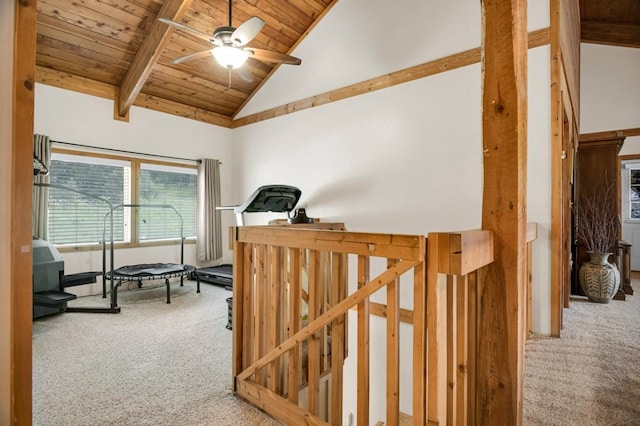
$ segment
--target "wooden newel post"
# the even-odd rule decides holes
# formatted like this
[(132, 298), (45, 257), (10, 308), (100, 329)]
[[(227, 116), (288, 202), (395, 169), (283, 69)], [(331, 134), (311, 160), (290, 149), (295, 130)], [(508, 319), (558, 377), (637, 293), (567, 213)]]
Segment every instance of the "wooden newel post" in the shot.
[(484, 173), (482, 229), (493, 231), (495, 239), (495, 259), (481, 275), (478, 284), (478, 339), (477, 354), (476, 417), (478, 425), (521, 425), (524, 341), (521, 337), (526, 330), (526, 322), (524, 318), (526, 271), (526, 180), (527, 122), (527, 37), (526, 0), (482, 0), (483, 35), (482, 52), (483, 112), (483, 153)]

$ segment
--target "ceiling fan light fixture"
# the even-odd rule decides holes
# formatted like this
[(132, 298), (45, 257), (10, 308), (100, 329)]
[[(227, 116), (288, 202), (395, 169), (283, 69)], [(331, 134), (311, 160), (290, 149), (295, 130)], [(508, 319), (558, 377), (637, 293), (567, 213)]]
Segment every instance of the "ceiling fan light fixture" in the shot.
[(238, 48), (230, 46), (219, 46), (214, 48), (211, 52), (214, 57), (219, 64), (229, 69), (236, 69), (242, 66), (246, 61), (249, 55), (248, 52)]

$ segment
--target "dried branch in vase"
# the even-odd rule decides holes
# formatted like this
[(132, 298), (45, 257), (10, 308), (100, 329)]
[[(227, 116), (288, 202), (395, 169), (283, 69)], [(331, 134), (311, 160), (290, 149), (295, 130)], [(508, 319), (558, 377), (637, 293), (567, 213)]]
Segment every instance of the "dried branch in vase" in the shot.
[(606, 180), (602, 185), (594, 189), (592, 192), (582, 196), (579, 200), (576, 225), (577, 238), (585, 246), (587, 250), (592, 252), (609, 253), (614, 252), (617, 244), (620, 221), (617, 210), (617, 205), (611, 201), (616, 199), (614, 191), (615, 187), (613, 183)]

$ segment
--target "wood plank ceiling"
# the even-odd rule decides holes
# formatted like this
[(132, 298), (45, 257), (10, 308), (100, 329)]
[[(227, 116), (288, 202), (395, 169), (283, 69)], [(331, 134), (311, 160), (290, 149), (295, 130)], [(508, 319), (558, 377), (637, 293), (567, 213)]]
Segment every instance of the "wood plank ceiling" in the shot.
[(581, 34), (581, 41), (587, 43), (593, 43), (629, 47), (640, 48), (640, 1), (636, 0), (580, 0)]
[[(177, 64), (171, 63), (173, 59), (212, 47), (209, 43), (186, 32), (178, 30), (158, 21), (157, 17), (166, 17), (184, 24), (206, 34), (213, 34), (214, 29), (229, 24), (229, 0), (37, 0), (37, 46), (36, 51), (37, 81), (90, 93), (117, 97), (116, 108), (118, 115), (125, 116), (131, 104), (140, 105), (227, 126), (235, 115), (276, 69), (278, 65), (249, 58), (244, 66), (249, 68), (253, 77), (253, 82), (246, 82), (234, 71), (230, 71), (217, 64), (212, 56)], [(265, 21), (265, 27), (247, 46), (289, 54), (332, 6), (336, 0), (232, 0), (232, 25), (236, 27), (255, 15)]]
[[(160, 16), (175, 20), (206, 34), (212, 34), (214, 29), (228, 24), (228, 0), (37, 0), (37, 14), (36, 81), (107, 98), (114, 99), (114, 117), (127, 119), (130, 106), (136, 105), (232, 128), (234, 117), (276, 70), (280, 65), (249, 59), (245, 65), (251, 72), (254, 81), (246, 82), (234, 71), (230, 72), (216, 63), (211, 56), (179, 64), (170, 62), (175, 58), (206, 49), (210, 46), (207, 42), (157, 21)], [(232, 0), (233, 26), (237, 27), (253, 16), (263, 19), (267, 25), (248, 46), (290, 54), (338, 0)], [(579, 0), (582, 25), (582, 41), (640, 48), (640, 0)]]

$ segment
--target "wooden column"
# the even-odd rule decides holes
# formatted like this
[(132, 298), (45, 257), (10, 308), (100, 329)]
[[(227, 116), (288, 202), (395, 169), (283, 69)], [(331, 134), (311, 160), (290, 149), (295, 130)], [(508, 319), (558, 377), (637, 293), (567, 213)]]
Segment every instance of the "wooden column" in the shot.
[(525, 305), (526, 171), (527, 129), (527, 61), (526, 0), (482, 0), (483, 32), (482, 56), (484, 177), (482, 227), (495, 233), (495, 259), (480, 276), (478, 284), (479, 299), (478, 312), (477, 382), (476, 389), (477, 425), (521, 425), (522, 384), (524, 353), (522, 334), (526, 331), (521, 308)]
[(12, 315), (11, 330), (11, 395), (12, 399), (11, 416), (11, 424), (22, 425), (30, 425), (32, 421), (32, 257), (31, 249), (32, 239), (32, 190), (33, 178), (32, 171), (34, 104), (36, 24), (36, 5), (34, 0), (16, 1), (14, 68), (13, 85), (13, 125), (11, 190), (11, 278), (10, 282)]

